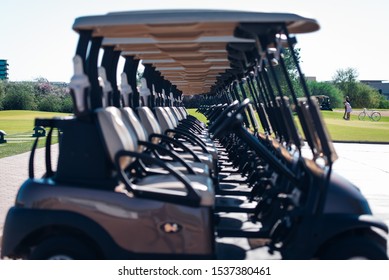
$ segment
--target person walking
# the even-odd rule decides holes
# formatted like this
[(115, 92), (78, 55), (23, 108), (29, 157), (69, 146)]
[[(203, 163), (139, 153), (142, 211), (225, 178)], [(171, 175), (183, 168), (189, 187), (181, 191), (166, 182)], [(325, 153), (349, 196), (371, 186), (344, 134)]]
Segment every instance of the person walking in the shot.
[(346, 96), (344, 103), (345, 107), (344, 105), (344, 111), (343, 120), (344, 118), (346, 121), (347, 117), (346, 119), (347, 113), (347, 108), (345, 102), (348, 102), (351, 108), (351, 106), (350, 101), (348, 96)]
[(352, 112), (352, 108), (350, 103), (347, 100), (347, 98), (345, 102), (344, 101), (345, 107), (345, 120), (350, 120), (350, 113)]

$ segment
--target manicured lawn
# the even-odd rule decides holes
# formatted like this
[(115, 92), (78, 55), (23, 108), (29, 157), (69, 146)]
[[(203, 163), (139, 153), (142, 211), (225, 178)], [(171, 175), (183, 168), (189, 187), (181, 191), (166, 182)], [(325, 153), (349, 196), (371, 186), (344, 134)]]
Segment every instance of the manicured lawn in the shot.
[[(18, 154), (30, 151), (30, 150), (35, 139), (32, 135), (33, 134), (34, 122), (35, 118), (50, 118), (56, 116), (65, 116), (70, 114), (56, 113), (47, 112), (29, 111), (24, 111), (0, 111), (0, 129), (6, 132), (7, 134), (5, 138), (8, 142), (4, 144), (0, 144), (0, 158)], [(43, 138), (39, 140), (39, 147), (43, 146), (45, 142)], [(57, 143), (57, 137), (53, 137), (53, 143)]]
[[(381, 120), (377, 122), (372, 121), (367, 118), (363, 121), (358, 120), (358, 115), (352, 115), (350, 121), (343, 120), (343, 113), (339, 112), (325, 111), (321, 111), (325, 123), (328, 129), (330, 135), (333, 141), (340, 141), (363, 142), (385, 142), (389, 143), (389, 116), (382, 116)], [(195, 109), (189, 109), (188, 112), (204, 122), (206, 121), (205, 116), (199, 113), (195, 112)]]
[[(335, 141), (373, 142), (385, 142), (389, 143), (389, 116), (383, 116), (379, 122), (374, 122), (367, 119), (363, 121), (359, 121), (357, 115), (352, 115), (350, 121), (342, 120), (343, 113), (339, 112), (322, 111), (322, 114), (332, 139)], [(7, 134), (6, 137), (7, 143), (0, 145), (0, 158), (18, 154), (29, 151), (35, 138), (32, 137), (35, 117), (50, 118), (54, 116), (65, 116), (70, 114), (31, 111), (0, 111), (0, 130), (4, 130)], [(196, 112), (196, 109), (188, 109), (189, 113), (205, 123), (207, 122), (206, 117), (200, 113)], [(39, 141), (39, 147), (44, 146), (44, 138)], [(53, 137), (53, 144), (57, 141), (57, 137)]]
[(207, 123), (207, 119), (202, 113), (196, 112), (196, 109), (187, 109), (188, 113), (193, 116), (194, 116), (202, 122), (205, 123)]
[(321, 111), (328, 129), (331, 136), (334, 141), (345, 141), (368, 142), (389, 142), (389, 116), (382, 116), (381, 120), (377, 122), (372, 121), (367, 118), (363, 121), (358, 120), (358, 115), (352, 115), (349, 121), (343, 120), (343, 113), (327, 111)]

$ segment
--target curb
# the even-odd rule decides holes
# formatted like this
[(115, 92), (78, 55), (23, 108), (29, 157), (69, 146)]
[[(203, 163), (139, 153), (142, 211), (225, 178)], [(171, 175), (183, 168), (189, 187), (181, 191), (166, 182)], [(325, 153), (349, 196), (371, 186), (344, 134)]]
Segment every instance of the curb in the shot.
[(389, 145), (389, 142), (377, 141), (355, 141), (339, 140), (332, 140), (333, 143), (339, 143), (356, 144), (376, 144), (385, 145)]

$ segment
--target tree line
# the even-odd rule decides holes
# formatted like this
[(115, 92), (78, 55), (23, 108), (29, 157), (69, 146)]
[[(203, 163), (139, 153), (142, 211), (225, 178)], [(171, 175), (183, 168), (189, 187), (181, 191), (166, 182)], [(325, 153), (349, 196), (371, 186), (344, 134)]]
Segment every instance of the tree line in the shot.
[[(0, 80), (0, 110), (33, 110), (70, 113), (73, 112), (73, 103), (66, 84), (60, 84), (52, 83), (44, 78), (38, 78), (33, 81), (23, 82), (13, 82)], [(307, 81), (308, 87), (312, 95), (326, 95), (330, 97), (332, 108), (342, 108), (346, 96), (348, 96), (354, 108), (366, 108), (389, 109), (389, 100), (375, 89), (365, 84), (358, 81), (358, 74), (356, 70), (351, 68), (337, 70), (331, 81), (323, 82), (311, 81)], [(303, 92), (299, 84), (298, 77), (292, 64), (289, 64), (288, 70), (292, 78), (293, 85), (298, 96), (304, 96)], [(185, 97), (184, 103), (187, 108), (198, 107), (201, 101), (198, 97), (190, 98)], [(285, 81), (280, 80), (282, 91), (288, 96), (288, 88)]]
[(345, 69), (338, 69), (332, 78), (332, 80), (328, 82), (322, 82), (308, 81), (308, 86), (312, 95), (326, 95), (330, 97), (332, 106), (336, 108), (343, 107), (343, 102), (346, 96), (348, 96), (353, 107), (356, 108), (366, 108), (385, 109), (389, 109), (389, 100), (376, 89), (368, 85), (358, 81), (358, 74), (356, 69), (352, 68), (347, 68)]
[[(356, 69), (352, 68), (338, 69), (330, 81), (320, 82), (312, 80), (306, 80), (309, 91), (311, 95), (323, 95), (330, 96), (331, 108), (342, 108), (347, 95), (351, 103), (352, 107), (357, 108), (389, 109), (389, 100), (375, 88), (363, 83), (358, 80), (358, 73)], [(286, 48), (282, 50), (282, 54), (294, 91), (298, 97), (303, 97), (304, 93), (302, 89), (296, 65), (293, 60), (290, 49)], [(275, 65), (274, 70), (278, 79), (279, 84), (283, 94), (291, 98), (290, 90), (280, 65)], [(201, 97), (197, 96), (184, 98), (184, 105), (188, 108), (197, 108), (202, 102)], [(300, 48), (294, 48), (298, 63), (301, 61)], [(273, 88), (276, 89), (275, 82), (272, 75), (268, 75)], [(243, 84), (247, 95), (249, 91), (247, 84)], [(241, 92), (238, 93), (242, 96)]]
[(71, 97), (67, 90), (67, 86), (65, 83), (61, 84), (50, 83), (46, 78), (39, 78), (32, 81), (19, 82), (3, 81), (0, 80), (0, 110), (33, 110), (53, 112), (60, 112), (69, 113), (73, 112), (73, 105)]
[[(343, 108), (346, 96), (348, 96), (351, 103), (352, 107), (357, 108), (389, 109), (389, 100), (376, 89), (359, 81), (356, 69), (352, 68), (348, 68), (344, 69), (338, 69), (330, 81), (321, 82), (309, 80), (306, 81), (309, 91), (311, 95), (325, 95), (330, 97), (331, 107), (334, 108)], [(295, 92), (298, 97), (303, 97), (304, 93), (301, 87), (294, 65), (288, 62), (287, 66)], [(184, 98), (184, 103), (187, 108), (197, 108), (202, 102), (201, 97), (197, 96)], [(278, 75), (281, 89), (284, 95), (291, 97), (289, 93), (289, 88), (286, 81), (283, 77), (283, 75)], [(247, 94), (249, 92), (247, 85), (244, 85)], [(288, 56), (285, 61), (289, 61)], [(276, 68), (274, 69), (280, 71), (280, 70)]]

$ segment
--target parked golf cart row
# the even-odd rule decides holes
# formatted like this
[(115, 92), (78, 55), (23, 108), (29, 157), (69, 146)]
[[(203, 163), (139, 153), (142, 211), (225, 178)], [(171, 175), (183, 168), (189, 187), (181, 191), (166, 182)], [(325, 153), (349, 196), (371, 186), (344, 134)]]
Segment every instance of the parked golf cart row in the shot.
[[(374, 218), (366, 200), (355, 186), (332, 172), (331, 167), (337, 157), (322, 120), (317, 102), (310, 97), (293, 48), (296, 41), (290, 34), (310, 32), (319, 29), (316, 21), (291, 14), (260, 13), (231, 11), (166, 10), (119, 13), (78, 18), (72, 27), (80, 35), (74, 59), (74, 73), (70, 85), (74, 106), (74, 117), (35, 120), (35, 125), (49, 128), (45, 153), (46, 173), (43, 178), (34, 178), (35, 141), (29, 164), (29, 177), (19, 190), (14, 207), (9, 210), (3, 232), (2, 257), (34, 259), (243, 259), (265, 248), (271, 253), (276, 252), (284, 259), (337, 259), (352, 258), (387, 259), (386, 244), (387, 226)], [(290, 48), (306, 96), (298, 101), (283, 58), (283, 48)], [(190, 116), (182, 105), (183, 94), (203, 94), (203, 105), (198, 109), (208, 117), (208, 126)], [(59, 155), (57, 167), (52, 167), (50, 148), (53, 129), (59, 129)], [(290, 103), (294, 103), (304, 137), (300, 135), (291, 112)], [(145, 66), (141, 86), (137, 89), (136, 76), (140, 60)], [(232, 239), (256, 241), (261, 247), (244, 248)], [(312, 151), (312, 158), (305, 158), (300, 154), (304, 138)], [(120, 56), (125, 58), (124, 69), (118, 69)], [(281, 78), (287, 82), (287, 93), (280, 85)], [(117, 73), (122, 73), (118, 87)], [(100, 63), (99, 52), (104, 51)]]

